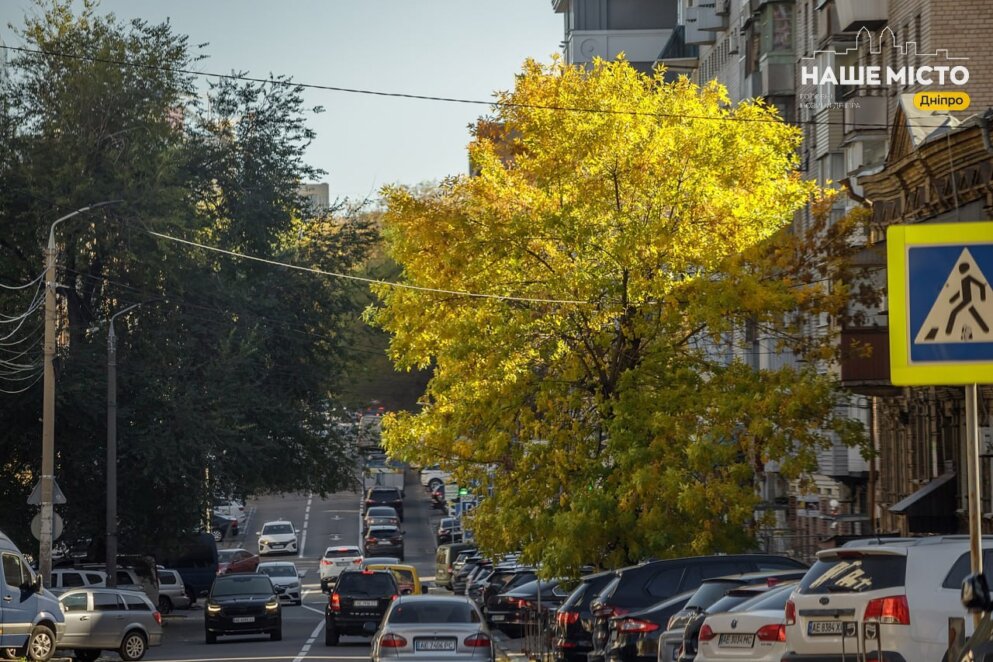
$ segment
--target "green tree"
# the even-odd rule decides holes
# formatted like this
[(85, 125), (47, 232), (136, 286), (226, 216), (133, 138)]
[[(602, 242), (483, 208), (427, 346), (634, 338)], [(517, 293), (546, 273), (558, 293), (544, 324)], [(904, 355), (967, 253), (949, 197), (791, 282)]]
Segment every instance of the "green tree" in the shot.
[[(57, 363), (57, 477), (70, 502), (63, 510), (69, 539), (98, 538), (103, 530), (106, 350), (104, 319), (131, 303), (145, 304), (118, 320), (120, 538), (133, 550), (147, 550), (169, 536), (198, 528), (205, 505), (215, 496), (303, 490), (325, 493), (351, 485), (350, 460), (327, 418), (349, 361), (349, 331), (360, 309), (353, 288), (340, 280), (234, 258), (156, 238), (152, 231), (263, 258), (344, 273), (360, 266), (375, 236), (366, 222), (308, 208), (296, 189), (301, 182), (322, 174), (304, 163), (303, 153), (312, 138), (299, 89), (284, 79), (264, 86), (225, 80), (206, 89), (207, 103), (198, 102), (196, 80), (184, 73), (201, 57), (169, 24), (121, 23), (112, 15), (98, 16), (96, 2), (85, 2), (78, 16), (66, 0), (39, 1), (40, 13), (19, 32), (26, 48), (46, 53), (21, 53), (10, 60), (10, 77), (0, 89), (0, 283), (27, 282), (41, 270), (41, 251), (52, 219), (100, 200), (124, 200), (60, 225), (59, 301), (62, 312)], [(23, 532), (32, 514), (22, 504), (39, 471), (41, 383), (19, 394), (0, 394), (1, 527)], [(0, 291), (4, 314), (24, 310), (34, 291)], [(15, 337), (30, 346), (39, 338), (41, 314), (37, 311)], [(15, 383), (2, 374), (0, 388), (13, 392)], [(39, 346), (27, 355), (40, 364)]]
[[(761, 102), (732, 105), (718, 84), (697, 87), (684, 78), (667, 84), (661, 72), (646, 77), (622, 60), (595, 62), (591, 69), (527, 62), (512, 91), (498, 95), (497, 117), (469, 146), (477, 176), (452, 178), (431, 192), (386, 188), (386, 247), (412, 285), (450, 293), (378, 286), (382, 303), (368, 317), (393, 334), (390, 353), (400, 368), (434, 368), (424, 411), (387, 419), (384, 441), (394, 455), (428, 464), (439, 461), (492, 495), (472, 515), (473, 528), (482, 546), (494, 551), (522, 549), (527, 560), (544, 562), (547, 573), (575, 573), (581, 564), (620, 565), (648, 557), (739, 550), (752, 543), (756, 463), (778, 459), (789, 476), (812, 469), (816, 453), (837, 435), (848, 444), (862, 440), (859, 428), (837, 417), (835, 406), (845, 398), (834, 378), (811, 367), (790, 366), (759, 372), (744, 364), (733, 351), (746, 324), (779, 338), (780, 349), (799, 353), (814, 362), (831, 358), (832, 338), (805, 336), (802, 323), (810, 314), (843, 314), (846, 241), (858, 222), (826, 223), (827, 196), (795, 173), (799, 134)], [(813, 201), (819, 213), (808, 233), (787, 232), (794, 213)], [(492, 298), (463, 296), (450, 291), (481, 293)]]

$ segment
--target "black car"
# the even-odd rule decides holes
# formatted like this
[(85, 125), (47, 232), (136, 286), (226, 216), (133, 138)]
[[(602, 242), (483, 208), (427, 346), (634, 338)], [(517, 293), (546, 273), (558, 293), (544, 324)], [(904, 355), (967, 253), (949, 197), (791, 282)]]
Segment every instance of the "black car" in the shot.
[(394, 508), (400, 520), (403, 521), (404, 516), (403, 509), (403, 504), (401, 491), (395, 487), (380, 487), (369, 488), (366, 493), (364, 503), (366, 511), (375, 506), (389, 506)]
[(532, 580), (507, 588), (494, 599), (488, 609), (487, 617), (493, 626), (515, 639), (523, 636), (525, 626), (532, 621), (544, 622), (543, 618), (550, 612), (555, 612), (571, 592), (560, 586), (559, 580), (542, 581)]
[(364, 553), (366, 557), (379, 556), (393, 556), (402, 561), (404, 560), (404, 543), (403, 532), (395, 526), (371, 526), (364, 536)]
[(461, 539), (461, 531), (460, 520), (456, 518), (443, 518), (440, 522), (435, 535), (437, 545), (454, 542), (457, 534)]
[(592, 638), (593, 618), (590, 608), (590, 604), (600, 591), (617, 576), (613, 570), (585, 576), (557, 611), (554, 635), (554, 644), (556, 659), (565, 662), (579, 661), (586, 662), (587, 653), (592, 650)]
[(633, 612), (623, 616), (618, 616), (611, 619), (606, 650), (606, 659), (611, 662), (654, 662), (658, 659), (672, 659), (658, 657), (658, 635), (665, 630), (667, 621), (684, 607), (694, 592), (686, 592), (656, 604), (647, 609)]
[(400, 518), (397, 511), (391, 506), (373, 506), (366, 509), (365, 515), (363, 518), (363, 534), (372, 526), (383, 525), (388, 525), (399, 526)]
[(452, 579), (452, 591), (457, 595), (464, 595), (467, 582), (469, 575), (485, 560), (477, 554), (466, 559), (460, 568), (454, 572)]
[(785, 556), (754, 554), (740, 554), (682, 558), (652, 561), (618, 570), (616, 579), (606, 585), (590, 606), (594, 617), (593, 640), (593, 649), (589, 662), (604, 661), (611, 618), (645, 608), (678, 594), (696, 589), (707, 578), (733, 574), (784, 569), (806, 569), (806, 564)]
[[(652, 659), (661, 647), (659, 659), (672, 660), (677, 659), (677, 652), (682, 645), (686, 625), (694, 616), (706, 610), (713, 604), (725, 596), (727, 592), (733, 589), (756, 584), (768, 584), (801, 579), (807, 571), (802, 569), (743, 574), (707, 579), (698, 587), (684, 608), (675, 614), (668, 623), (662, 622), (664, 633), (654, 633), (655, 652)], [(650, 644), (639, 642), (638, 646), (645, 651)]]
[(229, 537), (236, 537), (239, 532), (238, 518), (212, 513), (211, 518), (211, 532), (215, 540), (219, 542)]
[(358, 570), (346, 569), (340, 575), (329, 598), (325, 613), (326, 618), (325, 643), (329, 646), (337, 646), (341, 635), (350, 635), (370, 637), (375, 633), (392, 601), (401, 594), (393, 574), (388, 571)]
[(232, 574), (218, 576), (213, 583), (206, 601), (204, 620), (205, 624), (205, 639), (207, 644), (214, 644), (218, 636), (265, 633), (275, 642), (282, 639), (281, 607), (278, 596), (269, 577), (263, 574)]
[(462, 580), (453, 579), (453, 592), (459, 595), (469, 595), (469, 588), (479, 577), (487, 575), (492, 571), (493, 565), (492, 561), (486, 560), (482, 560), (474, 564)]

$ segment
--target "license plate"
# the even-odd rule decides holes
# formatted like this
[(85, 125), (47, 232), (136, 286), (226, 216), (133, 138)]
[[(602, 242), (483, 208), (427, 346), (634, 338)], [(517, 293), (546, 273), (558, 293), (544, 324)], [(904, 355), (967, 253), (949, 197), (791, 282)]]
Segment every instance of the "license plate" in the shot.
[(737, 648), (751, 648), (754, 644), (754, 634), (724, 633), (719, 636), (718, 647)]
[(492, 615), (491, 618), (492, 621), (497, 622), (504, 621), (506, 616), (502, 615)]
[(378, 600), (355, 600), (353, 604), (356, 607), (374, 607), (378, 606)]
[(270, 547), (275, 549), (276, 548), (280, 548), (284, 547), (284, 544), (280, 543), (272, 543), (271, 545), (270, 543)]
[(451, 639), (437, 640), (429, 640), (415, 639), (415, 651), (454, 651), (456, 648), (456, 641)]
[(334, 565), (339, 566), (345, 567), (346, 566), (352, 565), (352, 561), (351, 561), (345, 560), (347, 561), (336, 561)]
[(232, 619), (233, 623), (251, 623), (255, 621), (255, 617), (249, 616), (243, 617), (233, 617)]
[(855, 623), (840, 621), (810, 621), (808, 624), (808, 635), (813, 636), (828, 636), (832, 635), (836, 636), (841, 635), (850, 636), (854, 636), (854, 629)]

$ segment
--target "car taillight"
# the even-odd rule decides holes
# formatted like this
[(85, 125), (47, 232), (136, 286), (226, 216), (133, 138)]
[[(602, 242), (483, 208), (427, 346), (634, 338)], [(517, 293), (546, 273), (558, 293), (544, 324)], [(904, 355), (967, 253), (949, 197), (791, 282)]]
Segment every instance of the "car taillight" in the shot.
[(362, 560), (362, 557), (358, 557), (352, 560), (353, 565), (354, 564), (361, 564)]
[(162, 623), (162, 617), (160, 612), (159, 611), (155, 611), (154, 613), (153, 611), (153, 618), (156, 622), (157, 624), (161, 625)]
[(562, 649), (570, 649), (578, 647), (578, 643), (563, 639), (556, 642), (556, 647)]
[(788, 600), (785, 607), (785, 625), (789, 626), (796, 624), (796, 608), (795, 604), (792, 600)]
[(332, 565), (332, 562), (326, 559), (321, 558), (321, 565), (324, 566)]
[(619, 632), (630, 633), (645, 633), (654, 631), (659, 629), (659, 624), (638, 619), (630, 618), (626, 618), (618, 622), (617, 628)]
[(330, 597), (330, 607), (333, 612), (340, 612), (341, 608), (341, 604), (340, 595), (336, 593), (332, 593)]
[(391, 633), (383, 636), (380, 642), (381, 647), (390, 648), (401, 648), (407, 646), (407, 641), (403, 636)]
[(523, 609), (528, 608), (532, 605), (528, 600), (522, 599), (511, 599), (510, 602), (518, 608)]
[(613, 611), (613, 607), (606, 605), (598, 605), (592, 609), (594, 616), (598, 617), (608, 617), (612, 615)]
[(390, 597), (391, 601), (394, 601), (398, 599), (400, 595), (396, 594), (395, 594)]
[(365, 501), (366, 505), (371, 505), (375, 503), (375, 501), (371, 499), (368, 499)]
[(366, 539), (366, 543), (369, 544), (375, 544), (379, 541), (376, 538), (372, 537)]
[(781, 624), (770, 624), (762, 627), (757, 631), (756, 636), (759, 641), (770, 642), (785, 642), (786, 638), (785, 625)]
[(463, 643), (468, 647), (489, 647), (491, 643), (490, 638), (486, 635), (482, 633), (477, 633), (466, 638)]
[(699, 641), (710, 641), (715, 637), (715, 633), (709, 625), (705, 623), (702, 627), (699, 633)]
[(866, 607), (864, 617), (864, 621), (873, 621), (885, 624), (891, 624), (910, 625), (910, 619), (909, 606), (905, 595), (900, 595), (870, 600)]

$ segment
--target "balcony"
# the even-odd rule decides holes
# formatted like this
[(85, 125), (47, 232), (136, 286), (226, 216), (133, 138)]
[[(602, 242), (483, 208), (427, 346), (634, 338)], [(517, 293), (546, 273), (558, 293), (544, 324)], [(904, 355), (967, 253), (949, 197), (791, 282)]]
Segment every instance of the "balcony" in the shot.
[(611, 61), (621, 52), (625, 53), (627, 60), (633, 63), (641, 62), (653, 63), (672, 36), (673, 29), (654, 29), (652, 30), (596, 30), (584, 31), (574, 30), (568, 35), (564, 44), (564, 52), (568, 62), (577, 64), (590, 63), (596, 56)]
[(687, 44), (685, 40), (685, 27), (679, 24), (673, 31), (668, 41), (658, 56), (655, 63), (662, 64), (677, 74), (686, 73), (696, 68), (699, 63), (699, 46)]
[(717, 12), (717, 2), (714, 0), (708, 2), (701, 2), (696, 6), (697, 24), (697, 29), (701, 31), (707, 31), (718, 32), (728, 29), (728, 13), (721, 14)]
[(839, 29), (844, 32), (857, 31), (863, 27), (873, 30), (880, 28), (887, 22), (887, 0), (834, 0), (837, 11)]
[(887, 132), (887, 98), (883, 96), (870, 96), (856, 94), (845, 97), (843, 118), (845, 135), (867, 132)]
[(715, 33), (711, 31), (701, 30), (699, 20), (700, 7), (687, 7), (685, 11), (685, 42), (688, 44), (713, 44), (716, 40)]
[(795, 80), (793, 56), (791, 53), (767, 53), (761, 56), (759, 65), (760, 79), (760, 90), (758, 96), (765, 98), (775, 96), (786, 96), (793, 95), (795, 90)]
[(885, 396), (900, 391), (890, 383), (890, 371), (888, 333), (888, 327), (870, 327), (866, 328), (846, 328), (841, 331), (841, 379), (842, 385), (854, 392), (864, 395), (874, 395)]

